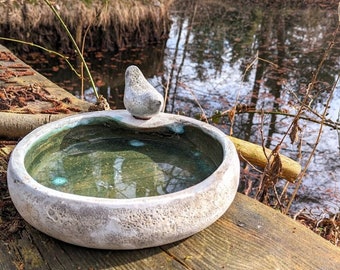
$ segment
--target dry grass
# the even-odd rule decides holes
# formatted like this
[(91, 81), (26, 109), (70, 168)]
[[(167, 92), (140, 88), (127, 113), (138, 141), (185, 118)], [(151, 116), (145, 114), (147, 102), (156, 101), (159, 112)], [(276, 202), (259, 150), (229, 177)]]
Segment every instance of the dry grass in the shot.
[[(114, 1), (109, 1), (95, 0), (88, 4), (81, 1), (72, 1), (62, 0), (55, 3), (55, 7), (61, 15), (63, 19), (80, 44), (83, 33), (87, 27), (91, 27), (88, 36), (91, 45), (99, 45), (111, 49), (123, 48), (132, 44), (143, 45), (147, 43), (158, 42), (166, 37), (170, 26), (170, 21), (168, 17), (168, 12), (172, 1), (167, 1), (163, 0), (157, 1), (126, 0)], [(22, 1), (10, 0), (5, 3), (0, 3), (0, 13), (4, 15), (0, 17), (0, 36), (15, 38), (46, 45), (49, 44), (55, 44), (56, 37), (64, 50), (70, 48), (68, 39), (48, 6), (42, 1)]]

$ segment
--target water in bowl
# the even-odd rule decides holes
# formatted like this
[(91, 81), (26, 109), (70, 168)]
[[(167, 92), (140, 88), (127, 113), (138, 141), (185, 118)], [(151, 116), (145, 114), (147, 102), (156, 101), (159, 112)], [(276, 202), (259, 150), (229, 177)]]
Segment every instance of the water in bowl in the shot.
[(30, 175), (37, 181), (47, 187), (64, 192), (87, 196), (122, 199), (162, 195), (185, 189), (202, 181), (216, 170), (218, 163), (208, 155), (204, 153), (196, 143), (201, 140), (195, 138), (199, 132), (187, 130), (180, 133), (157, 131), (140, 132), (115, 125), (107, 125), (89, 125), (79, 126), (58, 133), (38, 142), (28, 153), (25, 159), (25, 165)]

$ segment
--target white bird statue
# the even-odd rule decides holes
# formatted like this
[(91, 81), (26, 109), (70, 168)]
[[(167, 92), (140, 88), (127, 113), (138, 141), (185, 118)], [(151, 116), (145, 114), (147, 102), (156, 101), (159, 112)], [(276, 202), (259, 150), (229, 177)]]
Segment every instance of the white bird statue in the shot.
[(145, 78), (143, 74), (137, 66), (132, 65), (127, 68), (125, 74), (125, 80), (124, 103), (125, 107), (135, 118), (142, 119), (149, 119), (160, 112), (163, 107), (164, 98)]

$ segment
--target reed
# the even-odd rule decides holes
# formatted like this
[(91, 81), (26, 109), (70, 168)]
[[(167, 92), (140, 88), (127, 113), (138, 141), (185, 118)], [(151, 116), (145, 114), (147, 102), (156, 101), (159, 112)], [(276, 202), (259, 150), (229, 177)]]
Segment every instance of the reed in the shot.
[[(144, 0), (125, 0), (111, 1), (107, 0), (79, 1), (74, 1), (60, 0), (55, 5), (57, 10), (80, 46), (83, 34), (86, 28), (90, 27), (86, 43), (88, 47), (105, 48), (113, 50), (130, 46), (141, 45), (158, 42), (167, 37), (170, 26), (170, 22), (168, 14), (172, 0), (168, 1), (164, 0), (152, 1)], [(73, 48), (63, 28), (59, 26), (54, 15), (44, 1), (23, 1), (9, 0), (0, 4), (0, 11), (2, 15), (0, 18), (0, 36), (9, 37), (27, 41), (34, 41), (40, 44), (49, 45), (59, 45), (62, 51), (69, 51)]]

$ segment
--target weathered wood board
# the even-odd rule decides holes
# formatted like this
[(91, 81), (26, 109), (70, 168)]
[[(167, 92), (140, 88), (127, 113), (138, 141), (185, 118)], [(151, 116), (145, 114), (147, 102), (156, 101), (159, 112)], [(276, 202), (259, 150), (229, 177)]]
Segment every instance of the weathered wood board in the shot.
[(35, 128), (41, 125), (67, 116), (73, 113), (84, 112), (88, 111), (91, 105), (90, 103), (79, 99), (50, 81), (45, 77), (34, 70), (29, 66), (15, 56), (4, 46), (0, 45), (0, 136), (20, 138)]
[(297, 222), (262, 204), (241, 194), (237, 194), (236, 198), (229, 210), (215, 223), (203, 231), (182, 241), (164, 246), (140, 250), (124, 251), (95, 250), (74, 246), (51, 238), (39, 232), (27, 224), (22, 231), (19, 239), (0, 243), (0, 269), (241, 269), (278, 269), (282, 270), (303, 269), (338, 270), (340, 265), (340, 249), (334, 246)]

